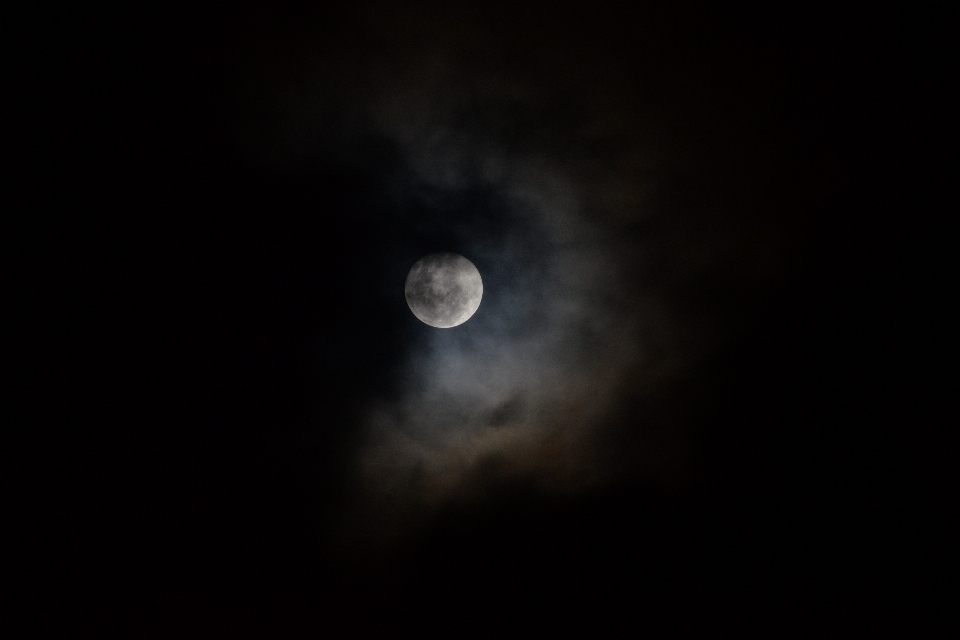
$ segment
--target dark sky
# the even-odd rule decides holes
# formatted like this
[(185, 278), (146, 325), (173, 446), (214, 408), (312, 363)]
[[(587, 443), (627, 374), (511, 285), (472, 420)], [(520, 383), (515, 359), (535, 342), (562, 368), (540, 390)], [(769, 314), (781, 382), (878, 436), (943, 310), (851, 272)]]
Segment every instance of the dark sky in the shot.
[[(559, 9), (553, 4), (392, 7), (389, 3), (320, 10), (130, 8), (38, 12), (22, 18), (14, 44), (14, 192), (15, 246), (4, 345), (16, 372), (6, 385), (2, 556), (26, 600), (41, 602), (29, 622), (37, 635), (87, 624), (127, 637), (306, 637), (335, 628), (356, 637), (411, 628), (450, 637), (551, 636), (576, 626), (592, 637), (634, 637), (678, 629), (690, 636), (804, 637), (840, 615), (864, 628), (883, 629), (901, 552), (894, 515), (905, 500), (897, 444), (912, 396), (901, 376), (911, 362), (900, 319), (909, 293), (903, 264), (921, 230), (917, 212), (934, 206), (923, 186), (939, 179), (919, 169), (944, 104), (928, 90), (937, 68), (922, 64), (941, 43), (936, 16), (753, 6), (644, 10), (617, 3)], [(436, 330), (416, 321), (403, 300), (402, 283), (412, 263), (434, 250), (470, 257), (484, 277), (484, 300), (474, 319), (456, 329)]]

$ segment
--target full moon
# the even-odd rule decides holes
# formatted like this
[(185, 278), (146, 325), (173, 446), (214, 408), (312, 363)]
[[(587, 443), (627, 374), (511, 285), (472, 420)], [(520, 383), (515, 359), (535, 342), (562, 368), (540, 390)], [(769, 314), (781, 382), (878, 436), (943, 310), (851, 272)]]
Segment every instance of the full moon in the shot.
[(451, 328), (464, 323), (475, 313), (481, 302), (483, 287), (481, 276), (474, 264), (466, 258), (456, 253), (442, 252), (427, 255), (414, 264), (407, 277), (405, 287), (406, 301), (416, 317), (428, 325), (439, 328)]

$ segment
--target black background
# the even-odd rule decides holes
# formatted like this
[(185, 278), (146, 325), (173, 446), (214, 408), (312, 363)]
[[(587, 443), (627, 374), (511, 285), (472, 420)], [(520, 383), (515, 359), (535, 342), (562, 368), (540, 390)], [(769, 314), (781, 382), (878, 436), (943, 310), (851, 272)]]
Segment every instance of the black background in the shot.
[(602, 10), (524, 9), (518, 22), (536, 25), (540, 15), (590, 38), (626, 41), (623, 65), (653, 79), (664, 123), (702, 133), (718, 157), (730, 152), (743, 168), (732, 172), (745, 194), (727, 206), (763, 207), (787, 202), (796, 255), (786, 276), (730, 301), (734, 341), (690, 376), (676, 394), (700, 402), (694, 431), (701, 478), (682, 492), (626, 482), (579, 500), (517, 493), (468, 510), (449, 509), (417, 537), (385, 551), (346, 560), (323, 541), (358, 429), (348, 426), (366, 397), (388, 391), (411, 328), (409, 312), (382, 294), (385, 264), (399, 251), (417, 255), (434, 248), (408, 228), (410, 215), (384, 218), (377, 163), (392, 153), (371, 143), (369, 170), (338, 167), (319, 156), (294, 167), (258, 167), (237, 156), (231, 119), (248, 117), (234, 106), (233, 62), (255, 50), (258, 38), (288, 40), (338, 29), (341, 12), (137, 9), (49, 11), (17, 16), (14, 46), (13, 188), (5, 208), (14, 225), (3, 358), (12, 365), (4, 396), (3, 559), (28, 626), (8, 618), (6, 635), (73, 636), (86, 625), (127, 637), (298, 637), (334, 627), (349, 636), (416, 628), (445, 635), (554, 635), (579, 624), (590, 636), (627, 635), (673, 630), (800, 637), (842, 618), (872, 633), (884, 631), (923, 564), (912, 553), (916, 525), (904, 517), (914, 392), (906, 373), (917, 368), (905, 318), (921, 308), (906, 277), (939, 174), (926, 170), (943, 106), (931, 90), (937, 86), (938, 18), (898, 12), (737, 8), (634, 12), (612, 5)]

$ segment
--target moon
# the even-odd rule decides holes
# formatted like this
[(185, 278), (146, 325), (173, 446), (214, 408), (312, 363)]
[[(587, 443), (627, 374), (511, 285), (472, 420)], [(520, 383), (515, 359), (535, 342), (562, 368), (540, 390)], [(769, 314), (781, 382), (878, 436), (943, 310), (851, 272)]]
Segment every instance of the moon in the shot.
[(480, 305), (483, 291), (482, 279), (478, 270), (470, 260), (456, 253), (442, 252), (427, 255), (414, 264), (407, 277), (405, 287), (406, 300), (413, 314), (425, 324), (438, 328), (451, 328), (462, 324), (472, 317)]

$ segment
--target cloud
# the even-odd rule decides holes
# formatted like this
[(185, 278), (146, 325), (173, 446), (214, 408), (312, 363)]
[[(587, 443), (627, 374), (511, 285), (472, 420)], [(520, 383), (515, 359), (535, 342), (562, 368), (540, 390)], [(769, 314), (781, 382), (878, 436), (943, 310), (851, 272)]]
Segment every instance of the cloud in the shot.
[(647, 420), (667, 388), (721, 340), (721, 325), (700, 305), (690, 303), (703, 273), (722, 274), (725, 264), (749, 264), (752, 247), (771, 248), (767, 240), (741, 241), (751, 233), (747, 225), (736, 235), (737, 217), (713, 216), (707, 226), (699, 204), (663, 202), (660, 189), (683, 153), (655, 141), (658, 124), (644, 112), (635, 80), (612, 52), (548, 31), (528, 40), (523, 29), (498, 28), (466, 14), (410, 18), (384, 10), (359, 15), (351, 32), (303, 65), (301, 76), (277, 94), (287, 96), (286, 116), (275, 139), (291, 141), (285, 153), (326, 145), (345, 161), (364, 162), (362, 142), (374, 139), (396, 154), (389, 182), (389, 199), (411, 226), (442, 227), (459, 245), (434, 249), (461, 252), (478, 266), (484, 279), (484, 301), (471, 321), (449, 331), (425, 327), (410, 348), (391, 397), (370, 398), (363, 417), (365, 439), (356, 454), (354, 491), (349, 500), (360, 529), (389, 534), (403, 531), (445, 504), (480, 499), (516, 485), (544, 492), (579, 493), (626, 476), (674, 472), (683, 466), (682, 433), (652, 427)]
[[(485, 298), (475, 318), (453, 330), (424, 330), (421, 341), (412, 346), (394, 400), (372, 401), (366, 420), (369, 438), (358, 455), (356, 468), (364, 507), (379, 531), (394, 531), (414, 513), (426, 513), (448, 502), (478, 499), (513, 483), (548, 492), (579, 492), (627, 474), (636, 460), (616, 450), (614, 430), (643, 428), (623, 418), (624, 400), (644, 393), (652, 381), (678, 375), (689, 357), (671, 325), (670, 310), (654, 289), (645, 290), (635, 257), (644, 247), (627, 228), (645, 216), (643, 186), (652, 173), (643, 149), (624, 145), (615, 136), (633, 134), (597, 125), (608, 114), (577, 103), (577, 87), (554, 87), (546, 98), (537, 87), (483, 71), (467, 78), (454, 64), (418, 62), (433, 71), (428, 77), (385, 90), (371, 111), (377, 132), (396, 143), (405, 162), (404, 189), (396, 197), (430, 202), (449, 194), (480, 193), (500, 209), (506, 230), (495, 235), (465, 232), (462, 251), (482, 269), (485, 285)], [(463, 223), (454, 212), (448, 224)]]

